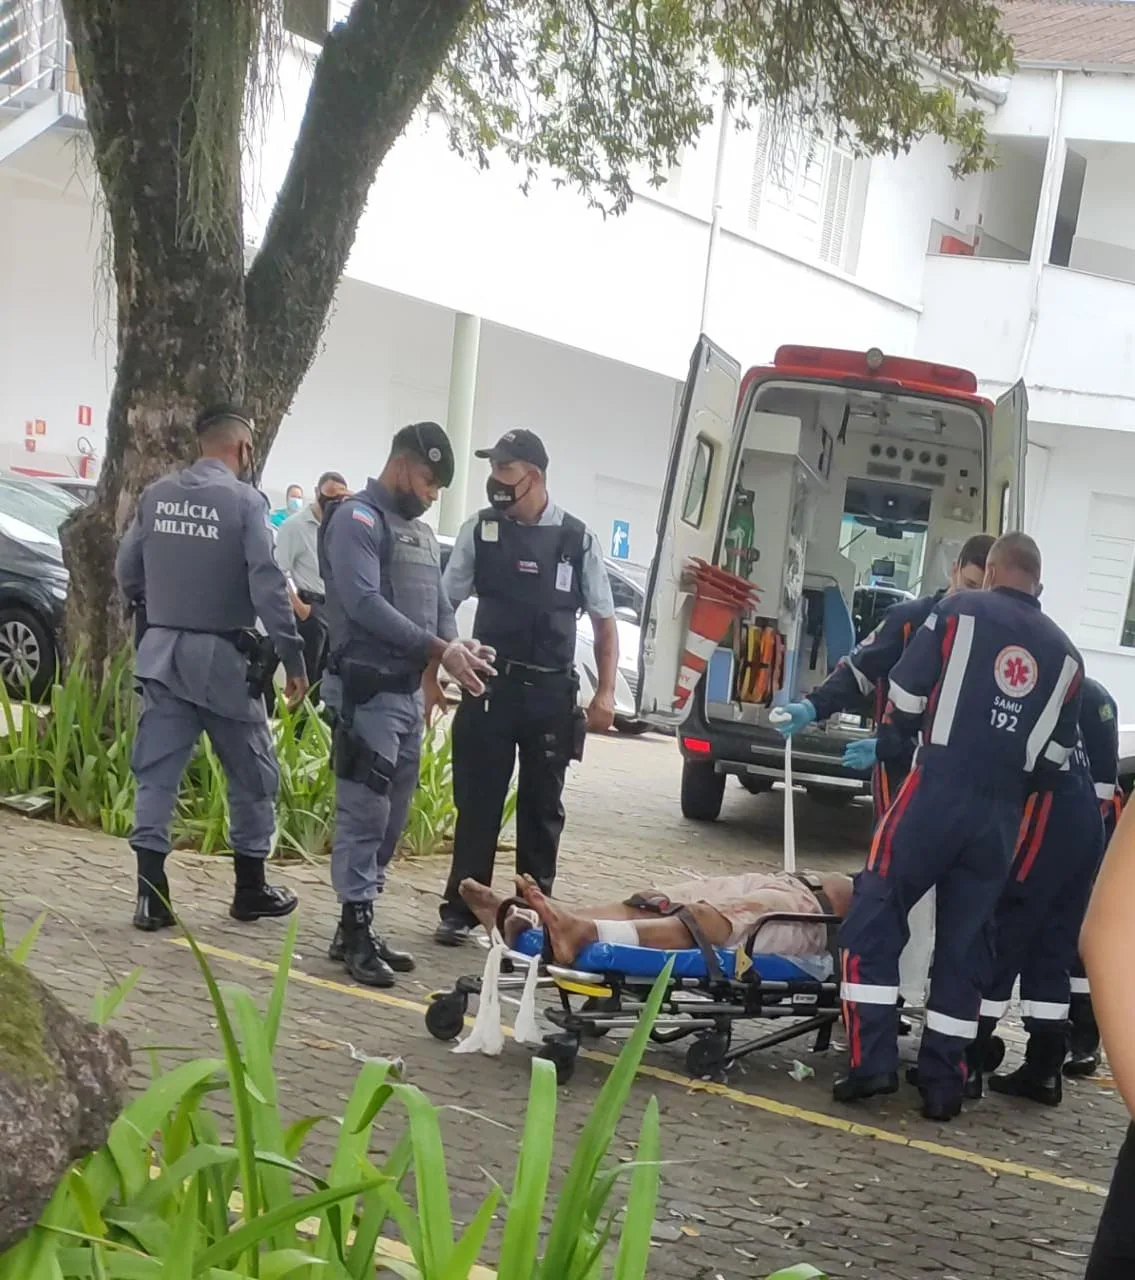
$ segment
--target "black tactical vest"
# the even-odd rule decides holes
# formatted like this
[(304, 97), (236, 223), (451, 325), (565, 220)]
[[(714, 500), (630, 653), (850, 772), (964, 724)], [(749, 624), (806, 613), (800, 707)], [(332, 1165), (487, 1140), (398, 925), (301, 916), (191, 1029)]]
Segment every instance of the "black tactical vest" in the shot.
[(582, 568), (586, 529), (581, 521), (565, 513), (562, 525), (527, 525), (503, 518), (491, 508), (480, 512), (474, 531), (475, 562), (474, 587), (478, 600), (474, 631), (477, 640), (496, 649), (499, 658), (565, 672), (574, 669), (576, 620), (583, 607)]

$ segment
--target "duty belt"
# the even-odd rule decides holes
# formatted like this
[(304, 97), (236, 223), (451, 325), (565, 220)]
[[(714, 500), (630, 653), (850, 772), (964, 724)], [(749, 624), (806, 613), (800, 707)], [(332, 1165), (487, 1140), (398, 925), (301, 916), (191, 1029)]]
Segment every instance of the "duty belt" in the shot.
[(323, 606), (326, 602), (326, 598), (325, 594), (301, 588), (297, 593), (299, 599), (305, 604), (312, 605)]
[(552, 669), (539, 667), (519, 661), (498, 658), (496, 663), (497, 677), (538, 687), (562, 688), (566, 690), (574, 686), (579, 682), (574, 669)]

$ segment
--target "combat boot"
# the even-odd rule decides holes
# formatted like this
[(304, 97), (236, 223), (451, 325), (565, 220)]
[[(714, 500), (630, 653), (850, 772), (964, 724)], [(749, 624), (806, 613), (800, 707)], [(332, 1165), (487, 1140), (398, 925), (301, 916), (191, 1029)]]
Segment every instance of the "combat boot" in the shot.
[[(412, 954), (392, 947), (386, 938), (372, 929), (371, 934), (377, 955), (395, 972), (406, 973), (413, 971), (415, 967), (415, 961)], [(344, 963), (346, 955), (345, 930), (341, 919), (328, 950), (328, 959), (335, 963)]]
[(265, 918), (276, 918), (288, 916), (296, 909), (298, 902), (296, 895), (283, 887), (270, 885), (265, 882), (265, 858), (237, 854), (233, 856), (236, 884), (234, 896), (229, 913), (233, 919), (243, 922), (250, 922)]
[(342, 940), (342, 961), (351, 977), (364, 985), (383, 988), (394, 986), (396, 979), (394, 969), (380, 954), (372, 931), (373, 909), (371, 902), (343, 903), (339, 930)]
[(161, 883), (153, 887), (147, 882), (139, 880), (135, 912), (133, 918), (133, 925), (136, 929), (146, 932), (153, 932), (174, 926), (175, 920), (168, 903), (169, 897), (169, 885), (163, 878)]
[(833, 1084), (833, 1099), (838, 1102), (848, 1103), (867, 1099), (874, 1096), (896, 1093), (899, 1087), (899, 1080), (897, 1072), (864, 1075), (846, 1074), (835, 1077)]
[(1062, 1099), (1062, 1084), (1061, 1067), (1066, 1053), (1066, 1036), (1063, 1027), (1032, 1032), (1027, 1043), (1025, 1062), (1014, 1072), (1004, 1075), (993, 1075), (988, 1084), (994, 1092), (1005, 1095), (1025, 1098), (1046, 1106), (1058, 1106)]
[(1067, 1058), (1063, 1065), (1063, 1074), (1067, 1077), (1092, 1076), (1100, 1064), (1100, 1038), (1092, 1007), (1090, 993), (1074, 993), (1071, 998), (1070, 1015), (1071, 1030)]

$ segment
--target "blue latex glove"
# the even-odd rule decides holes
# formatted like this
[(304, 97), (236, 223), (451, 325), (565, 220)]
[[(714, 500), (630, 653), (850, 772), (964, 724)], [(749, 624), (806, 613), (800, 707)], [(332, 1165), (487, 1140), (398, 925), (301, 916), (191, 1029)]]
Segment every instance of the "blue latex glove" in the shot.
[(860, 771), (871, 768), (876, 763), (876, 754), (877, 740), (872, 738), (852, 742), (845, 747), (842, 757), (842, 763), (849, 769)]
[(816, 710), (809, 700), (789, 703), (778, 710), (790, 718), (778, 723), (774, 726), (781, 735), (787, 738), (811, 724), (816, 720)]

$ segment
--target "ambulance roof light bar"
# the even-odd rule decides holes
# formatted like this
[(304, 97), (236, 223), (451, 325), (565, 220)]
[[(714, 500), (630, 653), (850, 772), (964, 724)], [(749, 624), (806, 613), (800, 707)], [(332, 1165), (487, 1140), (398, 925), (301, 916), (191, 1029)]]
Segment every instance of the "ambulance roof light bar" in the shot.
[(814, 375), (826, 375), (836, 378), (883, 378), (899, 384), (913, 384), (920, 388), (972, 395), (977, 394), (977, 379), (970, 371), (959, 368), (910, 358), (885, 355), (878, 347), (862, 352), (831, 348), (785, 345), (778, 349), (774, 358), (774, 368), (805, 370)]

